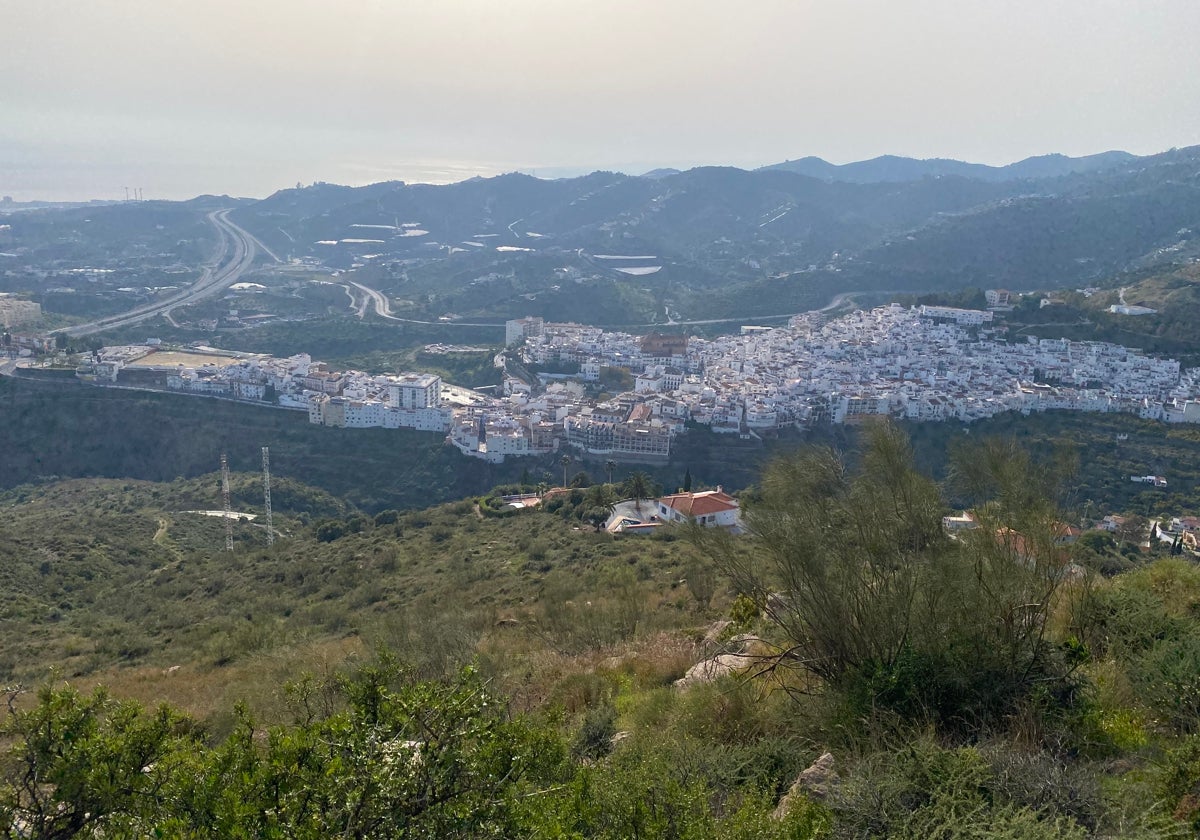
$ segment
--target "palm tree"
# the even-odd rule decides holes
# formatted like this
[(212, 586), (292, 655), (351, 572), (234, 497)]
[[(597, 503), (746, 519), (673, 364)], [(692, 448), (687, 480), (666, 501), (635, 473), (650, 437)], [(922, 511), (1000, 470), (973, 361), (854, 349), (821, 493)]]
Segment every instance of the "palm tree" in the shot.
[(601, 530), (604, 524), (612, 514), (617, 499), (611, 484), (595, 484), (588, 488), (585, 494), (585, 501), (587, 505), (586, 519), (594, 525), (597, 531)]
[(609, 459), (605, 463), (605, 471), (606, 469), (609, 484), (613, 484), (613, 474), (617, 465), (614, 460)]
[(585, 498), (591, 507), (608, 509), (610, 510), (617, 500), (615, 493), (611, 485), (605, 484), (595, 484), (588, 488), (585, 494)]
[(642, 471), (636, 471), (628, 477), (625, 485), (627, 492), (634, 497), (636, 509), (640, 512), (643, 499), (646, 499), (651, 493), (651, 482), (648, 476)]
[(563, 468), (563, 473), (564, 479), (562, 485), (565, 489), (568, 485), (567, 473), (569, 465), (572, 463), (572, 459), (569, 454), (565, 454), (561, 457), (560, 462)]

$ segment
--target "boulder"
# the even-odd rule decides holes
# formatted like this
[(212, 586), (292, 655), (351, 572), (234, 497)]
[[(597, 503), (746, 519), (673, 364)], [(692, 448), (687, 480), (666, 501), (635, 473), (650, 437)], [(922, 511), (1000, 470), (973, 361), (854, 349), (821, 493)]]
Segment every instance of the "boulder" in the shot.
[(727, 620), (719, 620), (713, 623), (707, 630), (703, 640), (706, 645), (712, 645), (718, 642), (722, 634), (734, 622)]
[(685, 688), (692, 685), (708, 683), (730, 674), (735, 673), (748, 665), (750, 658), (740, 653), (730, 653), (719, 655), (699, 662), (689, 668), (685, 675), (673, 684), (679, 688)]
[(754, 646), (761, 642), (761, 639), (751, 634), (740, 634), (729, 639), (726, 643), (726, 645), (730, 651), (742, 654), (748, 654)]
[(816, 761), (800, 773), (795, 781), (781, 800), (772, 816), (781, 820), (798, 797), (803, 797), (820, 802), (826, 800), (836, 788), (840, 781), (839, 777), (834, 768), (835, 762), (833, 755), (826, 751)]

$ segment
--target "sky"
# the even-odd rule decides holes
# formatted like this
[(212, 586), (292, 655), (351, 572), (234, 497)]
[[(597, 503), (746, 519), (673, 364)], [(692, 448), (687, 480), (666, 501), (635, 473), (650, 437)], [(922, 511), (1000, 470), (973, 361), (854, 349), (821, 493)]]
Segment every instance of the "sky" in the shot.
[(19, 200), (117, 199), (135, 187), (147, 198), (181, 199), (204, 193), (256, 196), (314, 181), (360, 184), (392, 179), (440, 183), (517, 170), (551, 178), (605, 168), (635, 173), (662, 166), (731, 165), (749, 168), (814, 154), (838, 164), (888, 154), (1002, 164), (1051, 151), (1078, 156), (1117, 148), (1143, 155), (1200, 143), (1200, 2), (1181, 0), (602, 0), (0, 0), (0, 194)]

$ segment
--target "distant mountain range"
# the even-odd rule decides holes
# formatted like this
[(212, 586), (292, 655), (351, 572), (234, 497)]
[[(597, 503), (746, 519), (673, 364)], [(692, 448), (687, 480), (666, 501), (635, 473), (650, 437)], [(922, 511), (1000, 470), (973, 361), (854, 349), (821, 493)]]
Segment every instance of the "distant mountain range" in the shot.
[[(886, 155), (867, 160), (838, 165), (812, 156), (762, 167), (759, 170), (786, 171), (824, 180), (857, 183), (901, 182), (931, 177), (953, 176), (993, 182), (1041, 179), (1108, 169), (1135, 160), (1136, 156), (1124, 151), (1110, 151), (1087, 156), (1073, 157), (1055, 154), (1032, 157), (1000, 167), (941, 158), (919, 159)], [(654, 173), (647, 173), (647, 177), (655, 177)]]
[[(392, 264), (391, 276), (408, 278), (396, 297), (433, 296), (448, 311), (482, 317), (515, 313), (582, 319), (599, 317), (598, 300), (611, 307), (602, 317), (617, 323), (668, 308), (681, 319), (795, 311), (849, 290), (886, 292), (947, 290), (966, 287), (1055, 288), (1092, 284), (1131, 268), (1183, 262), (1200, 249), (1200, 146), (1140, 158), (1118, 151), (1078, 158), (1050, 154), (1000, 168), (942, 160), (919, 161), (891, 156), (838, 167), (813, 158), (750, 171), (729, 167), (659, 170), (640, 176), (598, 171), (583, 177), (547, 180), (516, 173), (440, 186), (392, 182), (354, 188), (325, 184), (287, 190), (237, 208), (233, 216), (282, 256), (317, 258), (332, 268)], [(586, 298), (561, 285), (562, 269), (574, 276), (607, 278), (613, 291)]]
[(424, 321), (453, 316), (492, 320), (529, 314), (614, 325), (781, 315), (821, 307), (845, 292), (867, 292), (882, 300), (894, 293), (1002, 287), (1016, 291), (1097, 285), (1119, 273), (1185, 265), (1200, 256), (1200, 146), (1139, 158), (1118, 151), (1076, 159), (1052, 154), (1003, 167), (886, 157), (838, 167), (812, 158), (751, 171), (730, 167), (660, 170), (637, 177), (611, 171), (551, 180), (516, 173), (443, 185), (384, 182), (356, 188), (323, 183), (280, 191), (262, 200), (203, 197), (185, 203), (138, 202), (107, 207), (31, 210), (8, 252), (35, 229), (61, 259), (85, 260), (52, 224), (51, 214), (79, 214), (80, 236), (141, 238), (146, 224), (170, 210), (182, 215), (167, 244), (206, 235), (202, 213), (236, 204), (231, 217), (284, 259), (304, 259), (316, 272), (361, 269), (358, 279), (394, 300), (398, 315)]

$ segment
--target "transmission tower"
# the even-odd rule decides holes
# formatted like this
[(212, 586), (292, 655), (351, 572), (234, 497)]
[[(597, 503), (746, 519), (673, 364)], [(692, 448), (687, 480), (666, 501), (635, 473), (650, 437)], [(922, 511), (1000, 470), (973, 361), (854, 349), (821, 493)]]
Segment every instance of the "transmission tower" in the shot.
[(232, 518), (230, 500), (230, 484), (229, 471), (226, 454), (222, 453), (220, 461), (221, 465), (221, 473), (223, 504), (223, 517), (225, 522), (226, 550), (233, 551)]
[(262, 462), (264, 497), (265, 518), (267, 541), (268, 547), (274, 543), (274, 535), (272, 517), (271, 486), (270, 481), (269, 447), (262, 446)]

